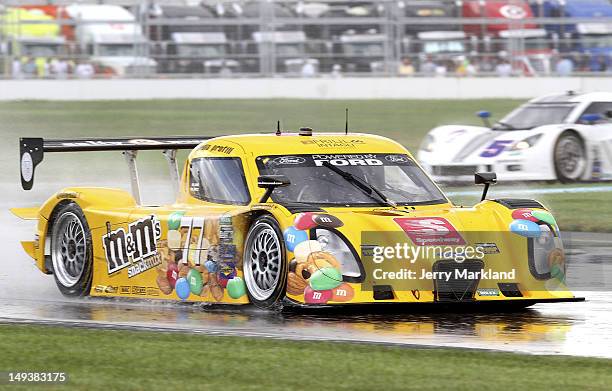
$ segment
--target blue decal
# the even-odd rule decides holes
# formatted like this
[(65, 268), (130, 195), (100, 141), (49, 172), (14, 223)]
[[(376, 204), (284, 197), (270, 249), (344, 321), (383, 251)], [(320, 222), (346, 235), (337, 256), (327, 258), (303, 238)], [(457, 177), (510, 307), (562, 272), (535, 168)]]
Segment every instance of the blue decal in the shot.
[(509, 227), (511, 232), (515, 233), (528, 238), (536, 238), (540, 237), (541, 233), (541, 229), (539, 225), (531, 221), (519, 219), (520, 220), (515, 220), (511, 223)]
[(189, 296), (190, 292), (190, 288), (189, 284), (186, 279), (182, 277), (177, 280), (176, 283), (175, 287), (177, 295), (181, 300), (186, 300)]
[(480, 157), (486, 157), (488, 158), (497, 156), (503, 152), (507, 146), (513, 143), (513, 141), (511, 140), (496, 140), (486, 148), (480, 155)]
[(309, 239), (306, 231), (299, 230), (294, 227), (288, 227), (284, 232), (284, 239), (286, 244), (289, 251), (293, 252), (296, 246), (300, 243)]

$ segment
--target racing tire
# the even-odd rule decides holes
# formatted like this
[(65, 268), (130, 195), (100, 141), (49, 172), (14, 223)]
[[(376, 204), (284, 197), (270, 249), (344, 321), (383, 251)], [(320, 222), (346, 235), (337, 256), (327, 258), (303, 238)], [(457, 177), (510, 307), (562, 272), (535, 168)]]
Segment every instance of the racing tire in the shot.
[(553, 159), (555, 171), (558, 180), (563, 183), (570, 183), (580, 181), (585, 171), (587, 164), (586, 152), (582, 138), (576, 133), (572, 131), (566, 131), (560, 135), (554, 146), (553, 153)]
[(51, 260), (54, 278), (61, 293), (66, 296), (73, 297), (88, 296), (91, 288), (93, 273), (93, 251), (91, 233), (85, 217), (80, 207), (73, 202), (60, 207), (56, 212), (52, 225), (50, 238)]
[(282, 233), (276, 220), (267, 214), (256, 219), (248, 231), (243, 258), (243, 270), (247, 293), (251, 303), (260, 308), (275, 311), (281, 311), (286, 290), (287, 272), (286, 251)]

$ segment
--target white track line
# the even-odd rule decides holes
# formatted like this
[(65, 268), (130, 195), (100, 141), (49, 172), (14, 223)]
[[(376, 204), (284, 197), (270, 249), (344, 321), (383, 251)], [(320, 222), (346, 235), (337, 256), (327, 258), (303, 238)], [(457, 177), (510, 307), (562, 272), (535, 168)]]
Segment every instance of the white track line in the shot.
[[(579, 187), (548, 188), (540, 189), (519, 189), (521, 190), (512, 189), (504, 190), (500, 189), (499, 192), (505, 195), (541, 194), (551, 194), (574, 193), (606, 192), (612, 192), (612, 186), (583, 186)], [(481, 195), (483, 191), (477, 190), (471, 190), (467, 191), (453, 191), (445, 192), (449, 196), (462, 196)]]

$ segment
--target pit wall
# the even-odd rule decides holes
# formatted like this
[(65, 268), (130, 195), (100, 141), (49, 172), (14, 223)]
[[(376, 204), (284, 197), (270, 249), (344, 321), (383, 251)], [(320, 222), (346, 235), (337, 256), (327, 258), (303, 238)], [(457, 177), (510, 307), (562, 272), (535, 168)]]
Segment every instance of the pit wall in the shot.
[(78, 80), (0, 80), (0, 101), (23, 100), (125, 100), (148, 99), (247, 99), (268, 98), (335, 99), (463, 99), (508, 98), (525, 99), (544, 94), (573, 90), (582, 92), (601, 91), (612, 91), (612, 77), (531, 78), (362, 78), (319, 78), (307, 79), (275, 78), (249, 79), (245, 78), (225, 79), (132, 79)]

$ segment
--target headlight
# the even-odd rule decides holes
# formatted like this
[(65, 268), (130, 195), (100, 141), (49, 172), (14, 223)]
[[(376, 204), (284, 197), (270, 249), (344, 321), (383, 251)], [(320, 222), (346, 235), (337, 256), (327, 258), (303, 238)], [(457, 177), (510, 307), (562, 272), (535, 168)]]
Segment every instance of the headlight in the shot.
[(435, 139), (432, 135), (428, 134), (426, 136), (421, 144), (420, 149), (427, 152), (431, 152), (433, 151), (433, 147), (435, 143)]
[(542, 232), (539, 238), (527, 240), (533, 241), (530, 244), (529, 264), (531, 273), (538, 279), (545, 279), (556, 278), (562, 282), (565, 280), (565, 274), (566, 270), (564, 248), (561, 240), (547, 225), (540, 225)]
[(321, 245), (323, 251), (330, 253), (340, 262), (343, 276), (349, 277), (355, 279), (361, 279), (362, 275), (360, 264), (354, 253), (344, 240), (338, 234), (326, 229), (316, 229), (315, 231), (316, 239)]
[(515, 151), (528, 149), (534, 146), (540, 138), (541, 138), (542, 134), (536, 134), (538, 135), (531, 136), (523, 140), (514, 143), (510, 149), (511, 150)]

